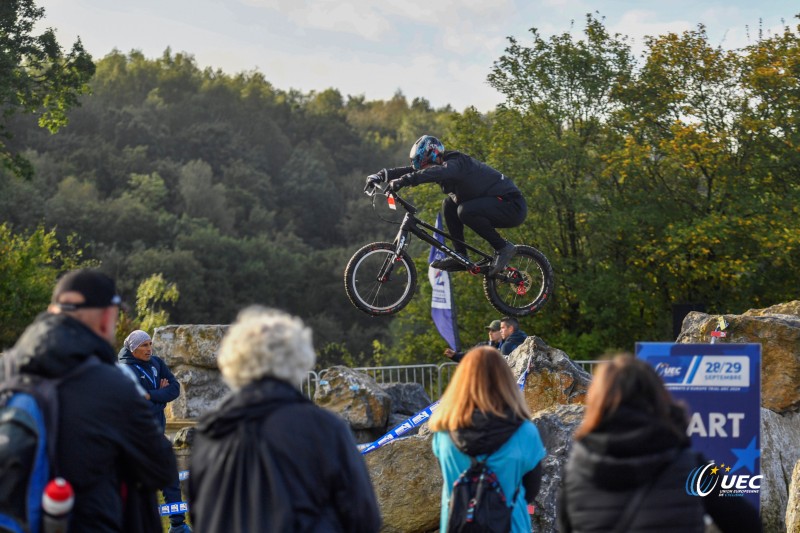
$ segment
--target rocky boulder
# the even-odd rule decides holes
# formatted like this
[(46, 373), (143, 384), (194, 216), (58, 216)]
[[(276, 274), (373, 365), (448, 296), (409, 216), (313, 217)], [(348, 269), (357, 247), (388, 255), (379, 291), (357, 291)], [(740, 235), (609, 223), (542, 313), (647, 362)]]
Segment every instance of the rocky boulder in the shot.
[(564, 351), (549, 346), (544, 340), (536, 336), (529, 336), (509, 357), (508, 361), (514, 374), (518, 378), (529, 368), (523, 393), (529, 408), (532, 413), (558, 405), (583, 404), (591, 379), (591, 375), (572, 362)]
[(789, 499), (786, 511), (786, 529), (787, 533), (800, 533), (800, 460), (794, 466), (790, 484)]
[(394, 441), (364, 456), (380, 508), (383, 521), (382, 533), (423, 533), (438, 530), (440, 514), (441, 490), (443, 481), (437, 460), (432, 451), (431, 443), (432, 433), (423, 430), (418, 435)]
[(181, 394), (176, 400), (167, 404), (166, 413), (167, 419), (193, 419), (216, 406), (219, 401), (230, 391), (222, 380), (217, 365), (216, 358), (220, 343), (229, 326), (221, 325), (171, 325), (155, 329), (153, 337), (154, 353), (164, 360), (181, 385)]
[(386, 427), (391, 409), (392, 401), (390, 395), (379, 386), (374, 379), (367, 375), (343, 366), (336, 366), (330, 368), (321, 375), (314, 396), (314, 401), (318, 405), (340, 414), (350, 425), (355, 430), (382, 428)]
[[(752, 310), (743, 315), (723, 315), (728, 324), (726, 331), (728, 336), (718, 341), (728, 343), (760, 343), (762, 347), (761, 383), (762, 391), (762, 406), (778, 413), (797, 411), (800, 407), (800, 317), (795, 314), (774, 313), (768, 311), (790, 311), (796, 308), (800, 303), (795, 302), (760, 310)], [(696, 312), (690, 312), (684, 320), (681, 333), (677, 339), (678, 343), (707, 343), (711, 340), (710, 334), (717, 326), (719, 316)]]
[(535, 512), (532, 518), (533, 531), (556, 531), (557, 501), (558, 493), (562, 478), (563, 468), (569, 456), (572, 445), (572, 436), (583, 417), (584, 405), (554, 405), (533, 415), (532, 420), (538, 429), (547, 453), (542, 462), (543, 469), (541, 487), (535, 501)]
[[(792, 497), (790, 482), (793, 476), (792, 470), (800, 459), (800, 413), (786, 413), (782, 415), (762, 407), (761, 414), (761, 444), (762, 454), (760, 462), (763, 479), (760, 492), (762, 522), (764, 526), (764, 531), (785, 531), (788, 525), (786, 521), (787, 507)], [(795, 499), (797, 493), (795, 488)]]

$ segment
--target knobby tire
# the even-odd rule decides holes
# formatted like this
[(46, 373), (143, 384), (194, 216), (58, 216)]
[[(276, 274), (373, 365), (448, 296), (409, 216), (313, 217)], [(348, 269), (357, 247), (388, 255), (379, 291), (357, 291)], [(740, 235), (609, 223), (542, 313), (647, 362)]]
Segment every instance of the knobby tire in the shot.
[(516, 272), (520, 282), (512, 283), (492, 277), (486, 276), (483, 281), (484, 292), (486, 297), (494, 308), (503, 314), (521, 317), (527, 316), (537, 313), (552, 295), (554, 273), (548, 260), (538, 249), (525, 245), (517, 245), (514, 256), (509, 263), (505, 273)]
[(346, 294), (353, 305), (360, 310), (373, 316), (383, 316), (395, 314), (406, 306), (411, 300), (416, 292), (417, 278), (416, 267), (407, 252), (403, 250), (394, 262), (392, 271), (388, 280), (382, 282), (377, 279), (382, 265), (395, 251), (395, 245), (387, 242), (375, 242), (367, 245), (358, 250), (352, 257), (345, 268), (344, 279)]

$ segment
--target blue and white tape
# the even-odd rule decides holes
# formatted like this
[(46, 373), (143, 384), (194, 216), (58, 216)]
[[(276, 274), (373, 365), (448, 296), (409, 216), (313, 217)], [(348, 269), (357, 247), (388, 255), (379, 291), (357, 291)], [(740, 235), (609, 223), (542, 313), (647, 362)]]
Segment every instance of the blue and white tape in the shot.
[(438, 400), (432, 404), (403, 422), (397, 425), (383, 436), (371, 443), (359, 444), (358, 448), (362, 455), (364, 455), (381, 447), (390, 442), (395, 440), (412, 429), (424, 423), (431, 415), (440, 402)]

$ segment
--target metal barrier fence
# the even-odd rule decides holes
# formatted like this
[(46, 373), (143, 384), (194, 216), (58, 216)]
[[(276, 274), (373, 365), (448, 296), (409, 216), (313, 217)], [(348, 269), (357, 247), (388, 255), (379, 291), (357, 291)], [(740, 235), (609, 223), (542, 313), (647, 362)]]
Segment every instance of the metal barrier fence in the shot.
[[(438, 365), (430, 364), (389, 366), (377, 367), (361, 367), (352, 369), (367, 374), (380, 384), (393, 383), (417, 383), (421, 384), (432, 401), (439, 399), (450, 380), (457, 364), (453, 362), (446, 362)], [(319, 372), (310, 371), (302, 386), (302, 390), (309, 398), (313, 398), (317, 386), (328, 369), (324, 369)], [(573, 360), (573, 362), (584, 370), (592, 374), (597, 364), (605, 362), (601, 360)]]

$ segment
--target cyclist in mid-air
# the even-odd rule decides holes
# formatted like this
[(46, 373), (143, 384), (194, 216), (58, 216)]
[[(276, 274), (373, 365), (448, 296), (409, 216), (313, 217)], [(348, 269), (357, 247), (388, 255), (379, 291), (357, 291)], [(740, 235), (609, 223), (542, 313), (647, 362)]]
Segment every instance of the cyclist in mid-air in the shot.
[[(385, 169), (367, 177), (367, 186), (386, 181), (390, 190), (397, 191), (403, 187), (436, 182), (447, 196), (444, 200), (442, 210), (448, 232), (456, 240), (453, 247), (460, 256), (468, 257), (466, 246), (457, 241), (464, 241), (464, 225), (468, 226), (493, 247), (495, 254), (489, 276), (502, 272), (514, 254), (516, 247), (498, 234), (495, 228), (506, 228), (517, 227), (525, 220), (527, 213), (527, 204), (520, 191), (509, 178), (490, 166), (458, 151), (446, 151), (441, 141), (431, 135), (423, 135), (413, 145), (410, 152), (411, 166)], [(452, 272), (466, 269), (457, 260), (447, 257), (430, 264), (435, 268)]]

